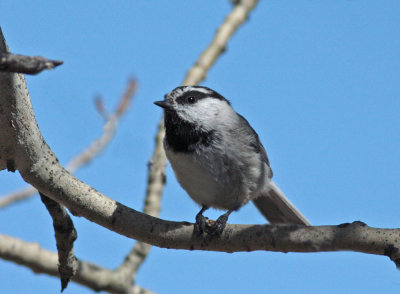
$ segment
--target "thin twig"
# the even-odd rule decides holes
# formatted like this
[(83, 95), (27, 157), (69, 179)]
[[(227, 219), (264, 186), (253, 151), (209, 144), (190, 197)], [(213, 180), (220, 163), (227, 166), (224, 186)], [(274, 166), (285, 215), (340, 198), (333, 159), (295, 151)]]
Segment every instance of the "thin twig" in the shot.
[(31, 197), (33, 195), (39, 191), (32, 186), (28, 186), (26, 187), (9, 193), (4, 195), (0, 198), (0, 209), (15, 203), (26, 199)]
[(108, 119), (105, 124), (103, 133), (101, 137), (93, 141), (89, 147), (84, 150), (70, 161), (66, 166), (66, 169), (72, 173), (73, 173), (79, 168), (83, 165), (88, 163), (94, 158), (101, 152), (102, 152), (114, 137), (116, 132), (119, 120), (128, 108), (131, 101), (134, 93), (137, 87), (137, 83), (134, 79), (129, 79), (127, 87), (118, 104), (114, 113), (108, 116)]
[(243, 23), (247, 20), (250, 13), (255, 7), (259, 0), (243, 0), (232, 8), (233, 9), (225, 19), (222, 25), (218, 29), (212, 41), (206, 50), (201, 55), (194, 65), (187, 73), (182, 85), (196, 85), (205, 79), (208, 71), (220, 55), (226, 51), (226, 47), (228, 42), (231, 37)]
[(32, 75), (40, 73), (44, 70), (53, 69), (59, 65), (63, 64), (63, 61), (55, 60), (50, 60), (40, 56), (27, 56), (8, 53), (0, 53), (0, 71), (20, 73), (28, 74), (32, 74)]
[[(69, 172), (74, 173), (79, 168), (86, 164), (87, 164), (103, 151), (114, 137), (117, 129), (118, 123), (121, 118), (126, 111), (128, 109), (137, 87), (137, 82), (133, 79), (129, 79), (127, 87), (119, 102), (113, 114), (107, 116), (107, 120), (103, 128), (103, 133), (100, 138), (93, 141), (89, 146), (71, 160), (66, 166), (66, 168)], [(31, 186), (6, 194), (0, 198), (0, 208), (3, 208), (9, 205), (26, 199), (37, 193), (37, 189)], [(96, 100), (96, 107), (101, 115), (103, 116), (102, 112), (100, 112), (98, 104), (102, 104), (103, 103)]]

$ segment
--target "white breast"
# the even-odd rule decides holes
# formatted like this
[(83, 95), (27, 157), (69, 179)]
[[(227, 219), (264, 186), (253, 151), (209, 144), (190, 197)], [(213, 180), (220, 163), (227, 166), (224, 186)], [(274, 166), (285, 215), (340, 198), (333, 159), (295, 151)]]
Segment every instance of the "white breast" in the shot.
[(246, 158), (247, 165), (235, 159), (238, 164), (233, 164), (232, 158), (238, 155), (231, 153), (229, 148), (224, 152), (213, 150), (209, 147), (197, 151), (192, 153), (175, 153), (166, 146), (166, 153), (176, 176), (179, 182), (193, 200), (200, 205), (204, 205), (215, 208), (225, 210), (238, 208), (245, 204), (250, 200), (259, 196), (267, 183), (268, 178), (259, 167), (263, 164), (258, 157)]

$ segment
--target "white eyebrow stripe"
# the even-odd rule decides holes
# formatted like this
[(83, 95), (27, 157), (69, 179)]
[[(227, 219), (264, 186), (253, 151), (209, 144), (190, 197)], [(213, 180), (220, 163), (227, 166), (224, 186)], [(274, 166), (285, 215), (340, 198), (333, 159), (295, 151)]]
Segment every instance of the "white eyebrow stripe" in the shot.
[(210, 90), (203, 88), (200, 87), (200, 88), (189, 86), (187, 86), (184, 90), (184, 92), (195, 91), (196, 91), (206, 94), (211, 94), (212, 92)]

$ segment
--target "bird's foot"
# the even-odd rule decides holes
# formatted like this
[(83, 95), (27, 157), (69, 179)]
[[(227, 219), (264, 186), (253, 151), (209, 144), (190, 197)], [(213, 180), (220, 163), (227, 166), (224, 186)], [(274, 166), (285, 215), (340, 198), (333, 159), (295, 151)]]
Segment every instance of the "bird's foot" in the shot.
[(225, 228), (229, 215), (224, 214), (220, 216), (211, 227), (209, 231), (209, 233), (211, 236), (218, 237), (220, 236)]
[(200, 214), (196, 215), (196, 222), (194, 226), (194, 232), (195, 234), (200, 236), (203, 235), (206, 230), (208, 218), (202, 215), (203, 214)]

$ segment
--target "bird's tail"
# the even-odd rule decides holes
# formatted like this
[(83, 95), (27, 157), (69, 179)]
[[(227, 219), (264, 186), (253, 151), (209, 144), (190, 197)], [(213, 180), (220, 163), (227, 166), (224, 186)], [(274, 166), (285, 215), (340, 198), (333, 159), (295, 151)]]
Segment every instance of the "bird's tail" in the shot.
[(297, 224), (310, 226), (311, 224), (301, 212), (288, 200), (284, 194), (272, 180), (270, 183), (271, 187), (267, 194), (259, 197), (253, 200), (253, 202), (258, 209), (263, 215), (271, 223), (280, 223)]

